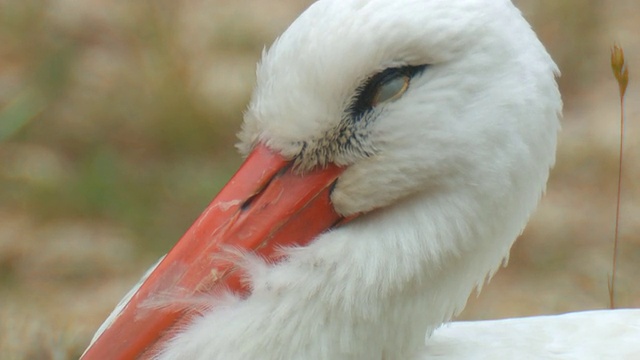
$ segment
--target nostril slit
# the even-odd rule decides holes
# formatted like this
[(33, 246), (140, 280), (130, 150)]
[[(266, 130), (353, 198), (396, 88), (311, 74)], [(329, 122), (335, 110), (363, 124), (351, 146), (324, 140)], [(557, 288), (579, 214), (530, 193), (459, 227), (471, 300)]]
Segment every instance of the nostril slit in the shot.
[(253, 203), (265, 190), (271, 183), (275, 179), (284, 175), (292, 167), (291, 162), (277, 172), (267, 181), (263, 185), (258, 191), (246, 199), (240, 206), (240, 211), (245, 211), (250, 208)]
[(248, 198), (241, 204), (240, 209), (242, 211), (246, 211), (251, 205), (258, 195), (259, 194), (261, 193), (263, 189), (260, 189), (262, 190)]

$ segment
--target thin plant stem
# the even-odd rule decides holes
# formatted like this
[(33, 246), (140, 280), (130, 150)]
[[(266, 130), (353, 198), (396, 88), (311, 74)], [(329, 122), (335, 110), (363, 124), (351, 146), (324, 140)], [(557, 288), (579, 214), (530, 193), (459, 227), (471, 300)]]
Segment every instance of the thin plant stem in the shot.
[(619, 225), (621, 201), (622, 170), (623, 164), (624, 118), (624, 99), (629, 79), (629, 73), (624, 58), (624, 52), (621, 46), (614, 45), (611, 50), (611, 66), (615, 77), (619, 85), (620, 105), (620, 127), (619, 158), (618, 181), (614, 239), (613, 257), (612, 266), (612, 274), (608, 282), (609, 298), (609, 304), (611, 309), (615, 309), (615, 283), (617, 268), (618, 249), (619, 239)]
[(621, 196), (623, 153), (624, 129), (624, 97), (621, 96), (620, 101), (620, 106), (621, 110), (620, 115), (620, 128), (619, 161), (617, 193), (616, 213), (615, 220), (614, 241), (612, 269), (612, 273), (609, 292), (610, 308), (615, 309), (615, 299), (614, 295), (615, 291), (615, 283), (617, 268), (618, 247), (619, 239), (619, 222), (620, 218)]

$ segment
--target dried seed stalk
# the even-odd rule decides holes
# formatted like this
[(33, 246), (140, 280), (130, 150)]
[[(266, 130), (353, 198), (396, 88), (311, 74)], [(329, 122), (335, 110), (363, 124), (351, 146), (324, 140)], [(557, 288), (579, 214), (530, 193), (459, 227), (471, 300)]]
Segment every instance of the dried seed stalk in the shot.
[(618, 246), (619, 238), (619, 222), (620, 212), (621, 192), (623, 153), (624, 127), (624, 98), (629, 80), (629, 74), (627, 66), (625, 62), (623, 49), (615, 43), (611, 50), (611, 65), (613, 73), (619, 85), (620, 107), (620, 137), (619, 160), (618, 182), (616, 211), (614, 237), (614, 243), (612, 269), (612, 274), (608, 282), (609, 298), (611, 310), (615, 308), (615, 284), (617, 265)]

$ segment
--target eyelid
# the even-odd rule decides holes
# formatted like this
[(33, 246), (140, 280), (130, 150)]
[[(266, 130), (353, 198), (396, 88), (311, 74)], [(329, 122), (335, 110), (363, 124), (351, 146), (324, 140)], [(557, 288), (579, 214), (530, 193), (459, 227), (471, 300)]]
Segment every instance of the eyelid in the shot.
[[(405, 93), (408, 88), (411, 79), (409, 75), (401, 73), (392, 78), (384, 81), (379, 84), (376, 92), (372, 100), (372, 106), (376, 106), (382, 103), (395, 101), (399, 98)], [(400, 85), (399, 87), (395, 88), (392, 86), (396, 86)], [(388, 91), (388, 93), (384, 93)]]
[[(371, 76), (357, 89), (353, 100), (348, 109), (351, 118), (357, 120), (363, 117), (368, 111), (372, 110), (375, 106), (391, 100), (395, 100), (405, 93), (412, 78), (424, 71), (430, 65), (426, 64), (420, 65), (409, 65), (398, 67), (385, 69)], [(389, 84), (397, 78), (406, 78), (405, 84), (392, 96), (387, 99), (381, 99), (380, 91), (384, 86)]]

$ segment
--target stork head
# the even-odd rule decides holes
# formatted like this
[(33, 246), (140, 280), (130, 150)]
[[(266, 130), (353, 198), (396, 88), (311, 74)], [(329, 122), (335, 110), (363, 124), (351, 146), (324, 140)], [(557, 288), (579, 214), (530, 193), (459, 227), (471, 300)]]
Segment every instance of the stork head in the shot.
[[(114, 322), (87, 352), (86, 359), (113, 355), (115, 343), (125, 358), (137, 356), (159, 342), (190, 312), (173, 308), (150, 309), (149, 304), (166, 294), (187, 297), (228, 287), (244, 293), (244, 313), (219, 313), (172, 341), (175, 351), (229, 348), (229, 332), (238, 331), (238, 336), (256, 330), (245, 359), (278, 342), (282, 358), (305, 358), (303, 349), (333, 349), (365, 359), (418, 345), (422, 336), (463, 307), (470, 292), (497, 268), (537, 204), (554, 161), (561, 102), (555, 79), (557, 68), (518, 10), (507, 0), (319, 0), (303, 13), (263, 56), (257, 70), (257, 84), (245, 116), (239, 148), (248, 157), (244, 165), (120, 312), (114, 312)], [(238, 280), (235, 264), (215, 254), (230, 247), (281, 262), (246, 261), (245, 283)], [(298, 329), (318, 327), (317, 319), (335, 319), (335, 331), (323, 331), (310, 341)], [(198, 333), (199, 325), (235, 323), (219, 340), (209, 327)], [(252, 315), (260, 311), (270, 314), (268, 320)], [(286, 250), (284, 261), (280, 249), (293, 245), (298, 248)], [(344, 217), (357, 219), (345, 225)], [(374, 334), (371, 323), (381, 327)], [(302, 314), (293, 321), (291, 314)]]
[(245, 154), (259, 142), (295, 161), (300, 171), (332, 163), (347, 167), (331, 197), (338, 213), (348, 215), (386, 206), (404, 197), (431, 189), (492, 184), (496, 191), (504, 192), (515, 178), (529, 179), (532, 188), (517, 189), (531, 193), (534, 204), (546, 182), (549, 167), (553, 164), (561, 103), (554, 77), (556, 66), (518, 11), (507, 0), (405, 1), (318, 1), (298, 18), (264, 55), (257, 69), (257, 84), (245, 118), (239, 147)]

